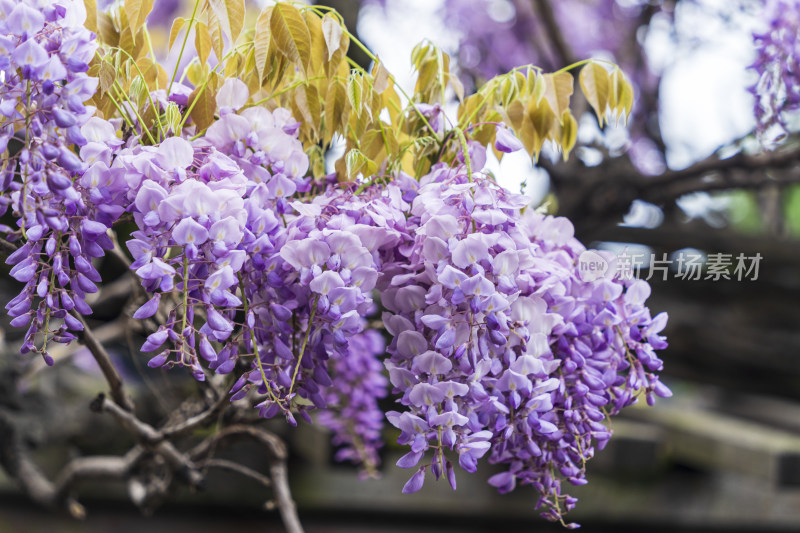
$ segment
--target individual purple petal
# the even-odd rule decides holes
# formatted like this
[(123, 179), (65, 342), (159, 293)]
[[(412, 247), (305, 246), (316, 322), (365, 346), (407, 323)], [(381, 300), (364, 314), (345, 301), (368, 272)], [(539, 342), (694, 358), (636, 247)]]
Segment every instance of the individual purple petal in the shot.
[(403, 493), (406, 494), (413, 493), (419, 491), (423, 487), (425, 474), (424, 469), (420, 469), (407, 481), (402, 490)]
[(458, 242), (452, 250), (453, 263), (457, 266), (462, 268), (466, 268), (480, 260), (488, 258), (488, 246), (483, 236), (478, 234), (470, 234), (464, 239)]
[(179, 244), (185, 245), (188, 244), (201, 245), (206, 242), (209, 236), (208, 230), (203, 226), (191, 218), (184, 218), (173, 228), (172, 233), (173, 240)]
[(420, 461), (424, 454), (421, 452), (413, 452), (413, 451), (406, 454), (397, 461), (396, 465), (401, 468), (414, 468)]
[(508, 129), (504, 127), (498, 127), (496, 134), (495, 147), (499, 152), (509, 153), (524, 149), (520, 140)]
[(489, 484), (497, 488), (500, 493), (507, 493), (514, 489), (516, 483), (516, 479), (515, 475), (509, 472), (502, 472), (491, 476), (488, 480)]
[(161, 329), (148, 336), (147, 340), (143, 345), (141, 349), (146, 352), (153, 351), (158, 348), (166, 342), (168, 335), (169, 331), (165, 329)]
[(151, 317), (158, 311), (159, 303), (160, 305), (161, 294), (159, 293), (149, 300), (144, 304), (134, 313), (133, 318), (138, 320)]
[(437, 352), (431, 351), (427, 351), (414, 358), (413, 368), (419, 372), (424, 372), (431, 375), (446, 374), (451, 370), (453, 365), (448, 358)]
[(44, 17), (41, 12), (31, 7), (24, 2), (19, 2), (7, 15), (5, 22), (5, 26), (14, 34), (19, 36), (26, 34), (31, 37), (42, 29), (44, 25)]
[(238, 283), (238, 281), (234, 273), (232, 268), (228, 265), (217, 270), (208, 277), (204, 285), (209, 292), (228, 289)]
[(249, 97), (249, 91), (247, 85), (237, 78), (228, 78), (216, 94), (216, 102), (219, 109), (224, 109), (236, 111), (246, 104)]

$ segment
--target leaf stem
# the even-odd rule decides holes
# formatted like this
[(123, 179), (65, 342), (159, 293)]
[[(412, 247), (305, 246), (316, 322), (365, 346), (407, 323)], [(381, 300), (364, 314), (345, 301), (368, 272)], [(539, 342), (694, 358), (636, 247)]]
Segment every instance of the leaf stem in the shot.
[(289, 392), (290, 395), (292, 392), (305, 350), (311, 334), (312, 326), (319, 300), (319, 295), (317, 295), (314, 301), (309, 318), (306, 331), (306, 334), (298, 356), (298, 360), (291, 381)]
[(198, 8), (202, 0), (195, 0), (193, 11), (187, 27), (178, 58), (176, 60), (175, 67), (167, 89), (167, 97), (169, 97), (172, 85), (175, 79), (188, 40), (192, 25), (194, 22)]

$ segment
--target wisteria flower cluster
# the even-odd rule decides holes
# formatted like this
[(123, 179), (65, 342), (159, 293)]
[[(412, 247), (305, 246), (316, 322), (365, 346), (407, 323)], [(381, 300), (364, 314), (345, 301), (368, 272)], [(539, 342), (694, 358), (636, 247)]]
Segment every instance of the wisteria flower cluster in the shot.
[(759, 77), (750, 90), (755, 99), (754, 111), (757, 123), (757, 132), (764, 138), (769, 137), (776, 138), (787, 132), (786, 112), (797, 111), (800, 106), (800, 36), (800, 3), (793, 0), (771, 0), (763, 9), (764, 20), (768, 26), (766, 30), (753, 34), (757, 52), (756, 60), (751, 66)]
[[(114, 125), (94, 115), (93, 109), (83, 104), (96, 92), (97, 80), (85, 74), (96, 48), (92, 34), (82, 26), (86, 15), (80, 3), (33, 5), (5, 0), (1, 5), (4, 15), (0, 22), (0, 150), (9, 152), (0, 169), (0, 211), (13, 213), (18, 227), (0, 226), (0, 232), (10, 241), (23, 241), (22, 246), (8, 258), (12, 277), (25, 285), (20, 294), (6, 305), (13, 327), (28, 327), (22, 350), (40, 352), (48, 364), (54, 363), (47, 350), (48, 339), (66, 343), (75, 339), (74, 332), (84, 329), (81, 323), (72, 313), (90, 314), (91, 310), (85, 301), (87, 293), (94, 293), (101, 279), (92, 262), (114, 246), (106, 231), (124, 210), (120, 202), (126, 184), (107, 172), (114, 149), (120, 145)], [(43, 337), (41, 344), (36, 345), (39, 332)]]
[(663, 366), (653, 351), (667, 346), (658, 334), (667, 322), (665, 313), (652, 320), (643, 303), (650, 291), (645, 281), (628, 284), (616, 280), (582, 281), (575, 265), (583, 247), (572, 236), (572, 226), (567, 220), (521, 211), (527, 199), (509, 193), (483, 177), (469, 182), (463, 168), (440, 166), (405, 193), (413, 198), (407, 224), (415, 242), (404, 251), (408, 261), (385, 270), (380, 283), (385, 325), (394, 338), (388, 349), (390, 379), (405, 411), (387, 413), (390, 422), (402, 431), (399, 442), (412, 448), (397, 464), (402, 467), (418, 469), (403, 489), (409, 493), (420, 489), (427, 469), (437, 478), (444, 474), (455, 489), (455, 477), (448, 453), (457, 452), (460, 467), (474, 473), (479, 458), (487, 454), (489, 462), (507, 465), (508, 469), (488, 480), (502, 492), (511, 491), (517, 483), (533, 485), (541, 494), (546, 517), (558, 520), (576, 501), (562, 492), (561, 478), (575, 484), (585, 484), (585, 463), (611, 436), (603, 421), (644, 394), (650, 403), (655, 395), (671, 395), (655, 374)]
[[(421, 104), (408, 113), (430, 130), (403, 149), (424, 149), (438, 142), (438, 158), (415, 177), (388, 165), (356, 180), (313, 170), (309, 155), (321, 146), (302, 137), (316, 86), (298, 83), (288, 87), (305, 91), (286, 107), (260, 105), (261, 81), (230, 76), (204, 101), (208, 83), (181, 79), (146, 91), (144, 108), (129, 100), (117, 105), (118, 118), (103, 113), (97, 78), (88, 75), (112, 64), (97, 65), (95, 36), (83, 27), (88, 15), (81, 1), (0, 0), (0, 152), (7, 153), (1, 169), (0, 209), (16, 226), (0, 226), (4, 238), (19, 248), (7, 258), (12, 276), (25, 286), (6, 306), (14, 327), (27, 327), (22, 352), (40, 352), (49, 365), (48, 342), (71, 343), (92, 311), (85, 299), (103, 281), (96, 261), (116, 246), (114, 230), (122, 219), (136, 226), (116, 253), (131, 256), (130, 270), (141, 285), (133, 318), (149, 329), (143, 347), (151, 368), (184, 367), (197, 380), (224, 384), (232, 402), (253, 406), (261, 417), (284, 416), (292, 426), (313, 416), (332, 431), (338, 459), (362, 464), (366, 475), (376, 475), (385, 417), (399, 432), (398, 443), (410, 449), (396, 464), (414, 470), (402, 492), (419, 491), (428, 473), (456, 488), (455, 465), (474, 473), (482, 457), (502, 468), (488, 482), (504, 493), (524, 484), (536, 487), (545, 516), (556, 521), (576, 503), (561, 483), (585, 484), (586, 462), (612, 435), (604, 421), (638, 399), (671, 395), (658, 377), (666, 314), (652, 317), (644, 303), (650, 292), (645, 281), (585, 280), (578, 275), (577, 259), (583, 249), (567, 220), (532, 212), (525, 197), (510, 193), (480, 172), (487, 148), (461, 131), (450, 135), (442, 106)], [(332, 129), (345, 108), (356, 117), (342, 129), (364, 129), (366, 120), (380, 121), (378, 83), (356, 75), (345, 81), (332, 69), (323, 112)], [(499, 126), (495, 147), (504, 153), (523, 147), (512, 131)], [(388, 153), (398, 136), (380, 122), (382, 149)], [(384, 415), (378, 403), (392, 390), (397, 407)], [(329, 19), (325, 36), (329, 60), (337, 54)], [(365, 134), (358, 146), (372, 154), (376, 137)], [(150, 64), (142, 60), (126, 69), (140, 72)], [(142, 72), (136, 80), (139, 91), (146, 83)], [(458, 137), (460, 152), (446, 145)]]

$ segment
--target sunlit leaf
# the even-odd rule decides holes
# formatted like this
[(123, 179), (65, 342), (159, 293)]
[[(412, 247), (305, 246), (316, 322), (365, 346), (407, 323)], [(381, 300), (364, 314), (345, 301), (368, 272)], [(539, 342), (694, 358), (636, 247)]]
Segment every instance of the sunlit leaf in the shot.
[(137, 34), (139, 29), (145, 24), (147, 17), (152, 10), (154, 0), (125, 0), (124, 5), (129, 27), (131, 31), (131, 35), (135, 37)]
[(221, 23), (216, 14), (212, 10), (208, 14), (208, 25), (209, 33), (213, 50), (217, 58), (218, 62), (221, 62), (224, 56), (223, 54), (224, 46), (223, 31)]
[(290, 4), (284, 3), (278, 3), (273, 7), (270, 22), (272, 37), (279, 51), (298, 66), (305, 72), (308, 67), (311, 56), (311, 37), (307, 26), (300, 12)]
[(561, 134), (559, 142), (562, 150), (564, 160), (567, 160), (569, 154), (575, 145), (577, 138), (577, 133), (578, 125), (576, 119), (568, 108), (562, 113), (561, 122)]
[(97, 19), (98, 35), (103, 43), (109, 46), (118, 46), (120, 37), (109, 14), (104, 12), (97, 12)]
[(347, 93), (349, 102), (356, 115), (361, 114), (362, 104), (362, 76), (354, 75), (348, 80)]
[(206, 63), (211, 51), (211, 38), (208, 27), (204, 22), (197, 21), (195, 25), (195, 46), (200, 63)]
[(173, 22), (170, 30), (169, 39), (169, 49), (171, 49), (174, 43), (181, 31), (185, 24), (186, 20), (182, 17), (177, 17)]
[(325, 118), (326, 132), (324, 140), (326, 144), (330, 143), (332, 136), (335, 131), (343, 129), (344, 125), (343, 117), (347, 103), (347, 90), (344, 84), (338, 80), (332, 80), (327, 91), (325, 105)]
[(208, 0), (213, 12), (220, 22), (222, 29), (228, 36), (232, 43), (235, 43), (239, 36), (244, 25), (245, 11), (245, 0)]
[(346, 171), (349, 179), (355, 179), (360, 172), (366, 175), (372, 174), (377, 169), (375, 163), (370, 160), (359, 150), (354, 148), (349, 150), (345, 156)]
[(340, 24), (332, 15), (326, 14), (322, 20), (322, 29), (328, 53), (328, 60), (330, 61), (336, 51), (340, 49), (341, 43), (341, 37), (343, 32)]
[(310, 10), (303, 13), (304, 19), (311, 38), (311, 54), (310, 67), (308, 75), (317, 74), (321, 74), (325, 72), (325, 65), (329, 59), (323, 31), (322, 20), (317, 14)]
[(614, 113), (619, 117), (627, 117), (632, 110), (634, 99), (633, 88), (620, 68), (615, 68), (611, 74), (610, 79), (610, 90), (609, 105)]
[(87, 29), (95, 33), (98, 33), (98, 28), (97, 11), (96, 0), (84, 0), (84, 4), (86, 11), (87, 15), (84, 24)]
[(373, 87), (378, 94), (382, 94), (389, 86), (391, 80), (389, 73), (384, 66), (382, 61), (376, 62), (372, 72), (374, 83)]
[(99, 73), (99, 84), (102, 93), (106, 93), (112, 86), (116, 77), (116, 70), (113, 64), (107, 60), (103, 60), (100, 66)]
[(256, 21), (254, 39), (254, 50), (256, 67), (260, 80), (264, 79), (271, 38), (271, 32), (270, 21), (272, 13), (272, 7), (267, 7), (261, 11)]
[(569, 108), (570, 99), (574, 89), (574, 80), (572, 75), (567, 72), (560, 72), (558, 73), (546, 74), (543, 76), (545, 83), (544, 97), (547, 101), (551, 112), (560, 120), (564, 111)]
[(302, 85), (294, 91), (294, 96), (291, 107), (294, 112), (294, 116), (301, 121), (301, 134), (307, 137), (307, 141), (316, 143), (317, 133), (317, 121), (321, 114), (319, 94), (315, 86), (309, 84), (307, 85)]
[(190, 115), (196, 126), (197, 131), (204, 130), (213, 123), (215, 119), (214, 115), (216, 111), (216, 73), (210, 73), (206, 87), (201, 85), (192, 92), (189, 97), (189, 105), (192, 109)]
[(601, 126), (604, 124), (606, 110), (608, 106), (609, 94), (609, 75), (607, 70), (602, 66), (595, 62), (590, 62), (581, 69), (579, 76), (579, 83), (586, 99), (594, 110)]

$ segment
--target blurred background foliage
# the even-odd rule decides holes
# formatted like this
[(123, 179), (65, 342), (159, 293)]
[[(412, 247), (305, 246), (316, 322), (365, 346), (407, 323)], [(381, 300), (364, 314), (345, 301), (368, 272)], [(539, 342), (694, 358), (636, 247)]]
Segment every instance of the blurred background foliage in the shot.
[[(651, 417), (634, 409), (619, 425), (608, 451), (599, 454), (594, 481), (578, 495), (582, 501), (574, 516), (591, 531), (612, 530), (796, 530), (800, 518), (800, 330), (800, 241), (800, 144), (797, 137), (798, 38), (800, 5), (790, 0), (446, 0), (433, 2), (389, 0), (340, 0), (328, 2), (412, 94), (410, 53), (418, 38), (428, 38), (450, 55), (450, 68), (462, 84), (466, 98), (491, 77), (530, 63), (552, 72), (586, 57), (617, 62), (633, 83), (635, 99), (628, 127), (599, 123), (586, 102), (578, 100), (574, 113), (581, 129), (569, 161), (546, 149), (536, 164), (515, 156), (487, 168), (511, 189), (525, 185), (532, 202), (573, 220), (578, 238), (588, 245), (618, 250), (636, 245), (658, 256), (686, 250), (763, 257), (757, 281), (653, 279), (652, 310), (670, 312), (664, 379), (677, 394)], [(336, 523), (387, 532), (385, 516), (404, 517), (410, 528), (464, 514), (465, 500), (474, 519), (457, 524), (462, 530), (489, 531), (504, 522), (507, 531), (531, 527), (530, 502), (512, 498), (499, 499), (477, 483), (448, 498), (436, 491), (402, 499), (392, 478), (359, 489), (352, 471), (333, 466), (323, 437), (307, 434), (288, 438), (296, 456), (294, 489), (302, 512), (321, 517), (319, 531), (333, 531)], [(191, 1), (157, 0), (148, 21), (154, 50), (166, 50), (174, 18), (191, 12)], [(444, 92), (444, 111), (455, 118), (460, 91), (452, 87)], [(373, 67), (366, 51), (350, 45), (348, 56), (369, 72)], [(23, 531), (25, 521), (4, 509), (1, 516), (13, 531)], [(216, 504), (240, 504), (241, 487), (231, 486), (232, 496)], [(49, 396), (77, 386), (73, 383), (50, 383)], [(112, 319), (119, 310), (112, 301), (98, 316)], [(344, 147), (331, 143), (329, 158), (340, 156)], [(122, 342), (112, 349), (123, 359), (128, 349)], [(74, 428), (90, 422), (69, 419)], [(51, 444), (70, 432), (48, 437)], [(363, 525), (378, 515), (377, 526)], [(423, 505), (420, 515), (407, 514)]]

